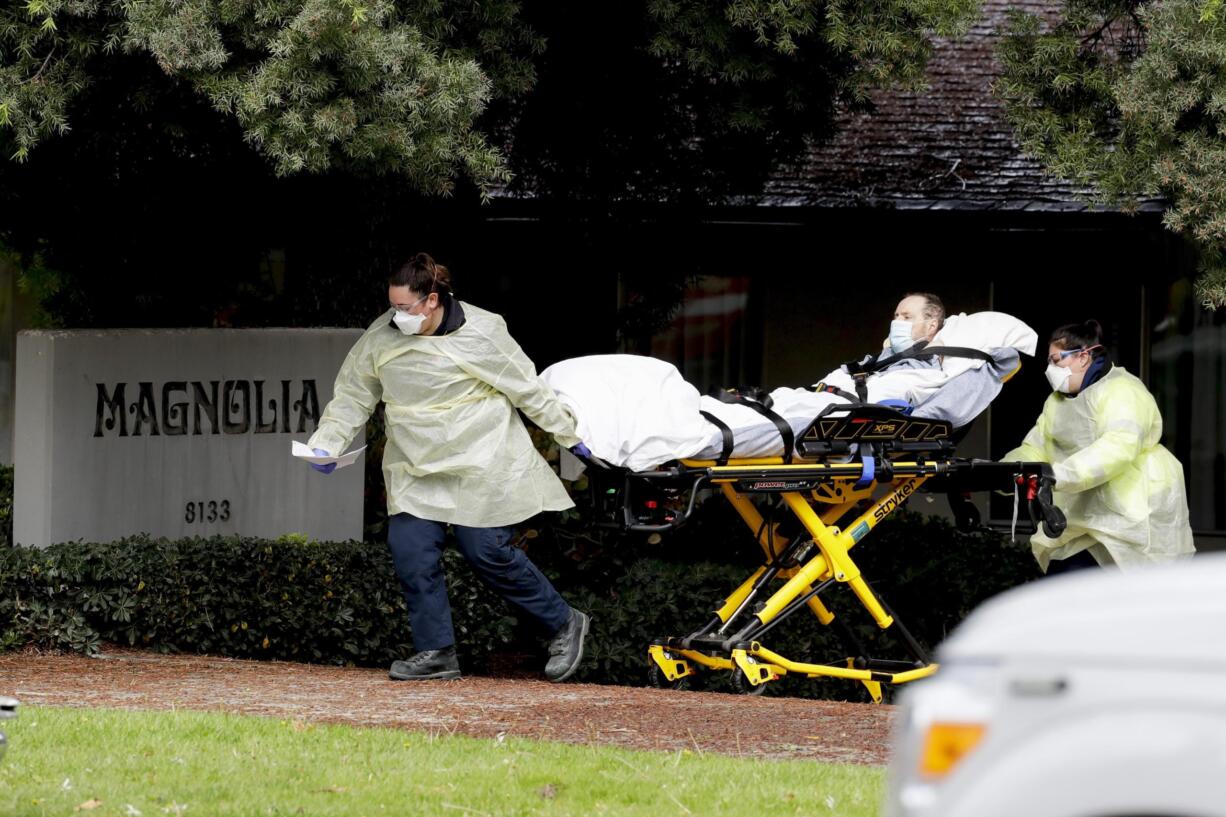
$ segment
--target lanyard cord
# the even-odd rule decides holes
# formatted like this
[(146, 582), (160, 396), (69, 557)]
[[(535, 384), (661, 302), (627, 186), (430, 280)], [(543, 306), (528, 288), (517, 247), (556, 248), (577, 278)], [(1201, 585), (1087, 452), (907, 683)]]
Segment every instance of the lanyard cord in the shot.
[(1014, 475), (1013, 510), (1011, 528), (1011, 541), (1016, 545), (1016, 530), (1018, 517), (1019, 513), (1020, 485), (1019, 475)]

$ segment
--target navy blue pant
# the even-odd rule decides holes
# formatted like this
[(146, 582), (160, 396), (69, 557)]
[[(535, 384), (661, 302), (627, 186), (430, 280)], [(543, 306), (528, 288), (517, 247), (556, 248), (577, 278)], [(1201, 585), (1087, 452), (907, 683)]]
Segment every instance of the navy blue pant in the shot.
[(1046, 576), (1058, 575), (1086, 569), (1099, 568), (1098, 562), (1089, 551), (1084, 550), (1064, 559), (1054, 559), (1049, 562)]
[[(403, 590), (415, 648), (419, 651), (439, 649), (453, 645), (455, 640), (445, 577), (440, 562), (445, 544), (446, 524), (418, 518), (406, 513), (399, 513), (389, 519), (388, 542), (395, 570)], [(512, 527), (476, 528), (455, 525), (454, 529), (459, 549), (483, 582), (507, 601), (536, 620), (547, 633), (554, 634), (568, 622), (570, 608), (550, 582), (520, 549), (511, 545)]]

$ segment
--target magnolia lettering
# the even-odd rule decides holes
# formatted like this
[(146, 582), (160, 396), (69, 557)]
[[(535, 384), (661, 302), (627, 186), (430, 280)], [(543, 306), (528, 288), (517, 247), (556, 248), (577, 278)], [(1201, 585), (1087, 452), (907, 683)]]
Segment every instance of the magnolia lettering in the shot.
[(170, 436), (218, 434), (302, 433), (317, 426), (321, 411), (314, 379), (300, 381), (282, 380), (278, 384), (257, 380), (170, 381), (156, 387), (153, 382), (137, 382), (134, 397), (129, 403), (130, 383), (117, 383), (110, 387), (97, 382), (96, 424), (93, 436)]

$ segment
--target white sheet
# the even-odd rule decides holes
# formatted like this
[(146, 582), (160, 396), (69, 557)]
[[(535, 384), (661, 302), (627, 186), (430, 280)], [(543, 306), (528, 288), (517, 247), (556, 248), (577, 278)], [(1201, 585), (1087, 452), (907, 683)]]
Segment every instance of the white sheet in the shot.
[(696, 388), (684, 380), (675, 366), (655, 358), (631, 355), (597, 355), (564, 360), (544, 370), (540, 375), (577, 419), (577, 433), (595, 456), (609, 463), (634, 470), (645, 470), (672, 459), (692, 457), (708, 443), (712, 426), (700, 416), (700, 395)]

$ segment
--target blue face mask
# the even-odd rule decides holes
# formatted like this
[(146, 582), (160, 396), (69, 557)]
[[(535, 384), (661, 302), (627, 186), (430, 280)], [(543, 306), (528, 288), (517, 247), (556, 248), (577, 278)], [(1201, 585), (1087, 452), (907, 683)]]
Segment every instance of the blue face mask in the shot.
[(896, 355), (905, 351), (914, 345), (915, 341), (912, 336), (913, 328), (913, 322), (895, 319), (891, 323), (890, 327), (889, 340), (891, 351)]

